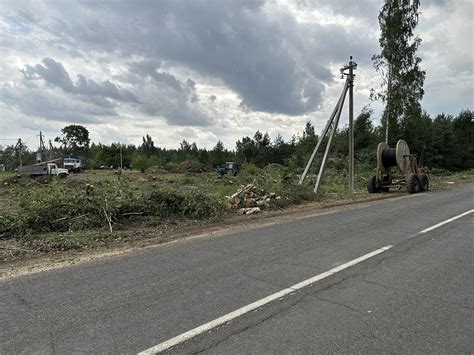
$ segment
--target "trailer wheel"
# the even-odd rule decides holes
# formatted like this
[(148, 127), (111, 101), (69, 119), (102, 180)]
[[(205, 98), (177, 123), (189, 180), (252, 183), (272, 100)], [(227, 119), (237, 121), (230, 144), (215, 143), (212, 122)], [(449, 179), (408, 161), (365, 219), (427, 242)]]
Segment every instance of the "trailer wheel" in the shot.
[(420, 173), (418, 177), (419, 178), (420, 186), (420, 192), (427, 191), (429, 190), (429, 182), (428, 175), (424, 173)]
[(411, 194), (416, 193), (420, 191), (420, 182), (417, 174), (411, 173), (408, 177), (406, 181), (406, 183), (407, 191)]
[(367, 191), (370, 193), (378, 193), (379, 191), (379, 189), (377, 187), (377, 181), (376, 176), (370, 176), (367, 182)]

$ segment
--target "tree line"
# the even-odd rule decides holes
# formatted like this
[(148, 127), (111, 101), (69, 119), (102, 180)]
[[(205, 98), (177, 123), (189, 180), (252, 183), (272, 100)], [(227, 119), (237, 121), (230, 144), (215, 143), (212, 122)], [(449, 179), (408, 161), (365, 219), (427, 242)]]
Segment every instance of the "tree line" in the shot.
[[(110, 144), (91, 143), (88, 130), (84, 126), (72, 125), (63, 128), (61, 136), (54, 140), (61, 145), (53, 147), (54, 156), (64, 156), (72, 154), (83, 156), (87, 169), (94, 169), (102, 166), (111, 167), (118, 167), (122, 161), (124, 168), (144, 170), (153, 166), (157, 166), (171, 171), (184, 161), (194, 162), (210, 168), (222, 167), (226, 161), (235, 161), (241, 163), (249, 163), (262, 167), (272, 163), (283, 165), (300, 172), (317, 142), (318, 137), (311, 122), (307, 122), (303, 130), (286, 141), (278, 134), (273, 140), (267, 132), (257, 131), (252, 137), (246, 136), (238, 140), (233, 148), (228, 150), (220, 140), (212, 149), (198, 147), (196, 143), (183, 140), (178, 148), (170, 149), (157, 146), (150, 135), (145, 135), (140, 145), (114, 143)], [(398, 138), (406, 140), (412, 152), (416, 154), (423, 164), (429, 167), (453, 170), (474, 169), (474, 122), (473, 111), (466, 109), (455, 116), (440, 114), (433, 118), (426, 113), (407, 117), (395, 126)], [(368, 169), (375, 167), (375, 154), (378, 143), (385, 140), (385, 129), (384, 125), (374, 126), (371, 109), (363, 109), (354, 122), (355, 138), (355, 157), (358, 165)], [(7, 146), (0, 150), (0, 163), (4, 163), (9, 170), (13, 169), (20, 165), (19, 156), (21, 152), (23, 165), (34, 163), (36, 154), (23, 144)], [(345, 170), (348, 151), (348, 128), (342, 128), (337, 131), (332, 148), (331, 158), (336, 169)]]

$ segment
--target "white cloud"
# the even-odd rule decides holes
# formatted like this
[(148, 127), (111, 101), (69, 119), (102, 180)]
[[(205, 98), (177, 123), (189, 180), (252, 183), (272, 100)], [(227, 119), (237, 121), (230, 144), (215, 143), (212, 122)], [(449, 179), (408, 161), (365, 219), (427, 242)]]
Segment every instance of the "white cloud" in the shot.
[[(236, 2), (217, 0), (185, 2), (168, 0), (157, 2), (60, 2), (36, 1), (26, 4), (15, 1), (3, 1), (0, 11), (1, 50), (0, 67), (0, 129), (6, 138), (22, 136), (34, 146), (38, 129), (52, 137), (56, 136), (64, 125), (72, 123), (84, 124), (91, 132), (92, 138), (107, 143), (118, 141), (140, 144), (142, 135), (151, 134), (157, 144), (168, 147), (176, 146), (183, 138), (211, 148), (219, 138), (228, 148), (233, 148), (236, 140), (257, 130), (268, 131), (274, 137), (280, 132), (286, 140), (303, 128), (306, 121), (311, 119), (318, 130), (323, 127), (342, 89), (343, 80), (339, 79), (339, 68), (353, 55), (358, 64), (355, 92), (355, 113), (368, 103), (369, 89), (378, 85), (379, 78), (372, 67), (370, 56), (378, 51), (378, 11), (383, 1), (277, 0)], [(464, 108), (473, 108), (473, 72), (473, 3), (466, 1), (422, 1), (420, 22), (417, 32), (423, 40), (419, 53), (423, 59), (422, 67), (427, 71), (423, 107), (432, 115), (442, 111), (455, 114)], [(380, 105), (375, 104), (376, 116), (380, 113)], [(345, 124), (348, 115), (344, 113), (341, 124)]]

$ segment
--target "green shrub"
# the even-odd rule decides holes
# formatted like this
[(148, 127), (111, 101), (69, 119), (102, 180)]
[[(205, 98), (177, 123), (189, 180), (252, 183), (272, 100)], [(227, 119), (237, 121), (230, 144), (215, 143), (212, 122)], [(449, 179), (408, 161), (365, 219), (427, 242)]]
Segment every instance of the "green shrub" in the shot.
[(181, 184), (184, 185), (192, 185), (194, 183), (194, 179), (190, 176), (184, 176), (180, 181)]
[(271, 206), (278, 208), (282, 208), (287, 207), (291, 205), (295, 205), (311, 201), (315, 201), (319, 199), (313, 191), (313, 187), (308, 185), (302, 185), (294, 184), (288, 186), (285, 190), (280, 192), (281, 199), (277, 200), (273, 200)]
[(434, 168), (430, 170), (430, 174), (434, 175), (435, 176), (447, 176), (452, 175), (455, 173), (448, 170), (441, 168)]
[(69, 188), (57, 181), (53, 181), (46, 186), (25, 188), (19, 187), (13, 192), (13, 196), (19, 206), (17, 222), (14, 229), (3, 227), (6, 235), (11, 234), (58, 231), (79, 230), (107, 225), (104, 209), (114, 222), (123, 219), (123, 214), (144, 210), (142, 195), (137, 191), (132, 190), (125, 178), (119, 181), (114, 180), (98, 182), (88, 194), (85, 189)]
[(253, 176), (257, 174), (260, 170), (255, 164), (246, 162), (242, 164), (242, 172), (247, 175), (251, 175)]
[(191, 161), (187, 160), (182, 162), (176, 167), (176, 172), (181, 173), (201, 173), (206, 172), (212, 170), (206, 165), (195, 161)]
[(178, 164), (174, 162), (169, 162), (165, 164), (165, 169), (170, 172), (174, 173), (178, 172)]
[(160, 163), (159, 157), (153, 156), (148, 157), (144, 155), (139, 154), (141, 155), (136, 155), (132, 160), (132, 164), (133, 168), (138, 170), (142, 172), (143, 173), (149, 168), (153, 166), (158, 166)]
[(228, 196), (230, 196), (233, 192), (231, 187), (229, 186), (218, 186), (217, 189), (217, 195), (219, 199), (223, 200)]
[(165, 217), (176, 216), (200, 219), (207, 218), (216, 218), (221, 216), (223, 212), (223, 202), (214, 197), (208, 195), (201, 192), (185, 192), (174, 190), (158, 190), (152, 192), (148, 199), (146, 211), (151, 215)]
[(4, 239), (7, 238), (16, 232), (18, 228), (18, 225), (17, 218), (11, 215), (1, 215), (0, 218), (0, 239)]

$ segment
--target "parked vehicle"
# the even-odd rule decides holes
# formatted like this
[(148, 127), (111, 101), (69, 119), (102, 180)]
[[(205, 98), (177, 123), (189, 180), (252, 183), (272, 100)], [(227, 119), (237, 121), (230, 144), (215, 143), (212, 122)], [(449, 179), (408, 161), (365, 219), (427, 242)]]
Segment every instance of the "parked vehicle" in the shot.
[(223, 167), (218, 167), (216, 170), (216, 171), (219, 175), (223, 175), (227, 174), (235, 176), (239, 173), (240, 169), (240, 164), (235, 162), (225, 162), (225, 166)]
[(225, 165), (225, 173), (228, 174), (235, 176), (239, 173), (241, 168), (239, 163), (233, 162), (226, 162)]
[(54, 161), (50, 161), (46, 162), (43, 162), (27, 166), (23, 166), (18, 168), (18, 173), (31, 176), (31, 177), (48, 175), (57, 176), (61, 178), (66, 178), (69, 174), (68, 169), (60, 168), (57, 165)]
[(63, 161), (64, 163), (63, 165), (65, 169), (66, 169), (70, 172), (79, 173), (83, 170), (82, 158), (78, 156), (67, 156), (69, 157), (65, 157)]

